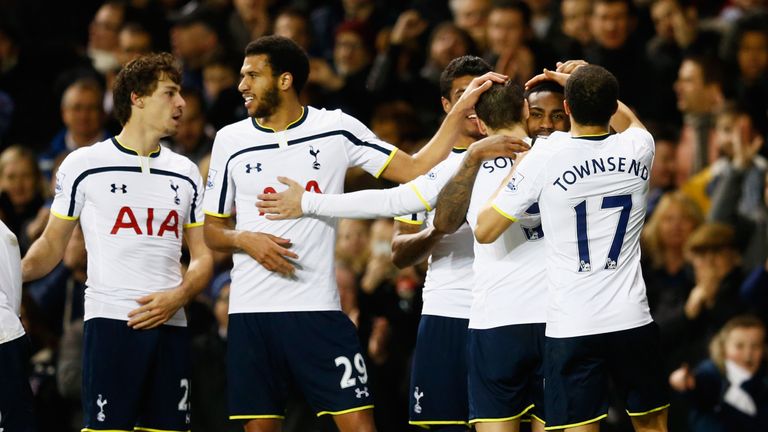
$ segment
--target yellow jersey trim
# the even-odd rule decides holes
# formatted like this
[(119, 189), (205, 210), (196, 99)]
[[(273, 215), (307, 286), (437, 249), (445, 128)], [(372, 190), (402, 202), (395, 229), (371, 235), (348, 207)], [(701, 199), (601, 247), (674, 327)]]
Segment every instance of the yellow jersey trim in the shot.
[(531, 404), (518, 414), (510, 417), (500, 418), (479, 418), (470, 420), (468, 424), (485, 423), (494, 423), (510, 421), (518, 419), (532, 409), (536, 405)]
[(508, 214), (499, 208), (496, 204), (492, 204), (492, 208), (498, 212), (500, 214), (506, 218), (513, 222), (517, 222), (518, 219)]
[(670, 407), (671, 404), (667, 404), (660, 407), (655, 408), (644, 412), (634, 413), (627, 410), (627, 414), (632, 417), (637, 417), (642, 416), (656, 412), (661, 411)]
[(610, 131), (607, 132), (595, 134), (587, 134), (575, 136), (572, 136), (572, 138), (580, 138), (599, 137), (604, 137), (610, 135)]
[(408, 182), (409, 187), (413, 190), (417, 197), (424, 206), (427, 212), (432, 211), (432, 208), (429, 203), (424, 197), (418, 189), (416, 185), (414, 183), (410, 182), (409, 184)]
[(207, 215), (220, 218), (227, 218), (231, 217), (231, 214), (223, 214), (212, 212), (205, 210), (204, 209), (204, 214)]
[[(142, 156), (138, 151), (133, 148), (132, 148), (121, 143), (117, 137), (116, 135), (113, 140), (119, 145), (125, 149), (129, 150), (135, 153), (139, 156)], [(160, 152), (161, 148), (159, 144), (156, 149), (148, 153), (146, 157), (150, 157), (155, 154)]]
[[(291, 122), (286, 125), (285, 130), (287, 130), (293, 125), (301, 121), (305, 118), (305, 107), (301, 105), (301, 113), (298, 118)], [(271, 131), (276, 134), (277, 130), (267, 126), (265, 126), (258, 122), (258, 121), (254, 116), (253, 121), (257, 127), (262, 129)]]
[(323, 415), (341, 415), (350, 413), (374, 408), (374, 405), (365, 405), (367, 406), (363, 406), (340, 411), (332, 412), (334, 411), (322, 411), (318, 413), (317, 412), (317, 417), (319, 417)]
[(285, 419), (285, 416), (281, 415), (232, 415), (228, 417), (231, 420), (238, 420), (259, 419)]
[(542, 424), (543, 425), (547, 423), (545, 421), (534, 414), (530, 414), (530, 416), (531, 418), (536, 420)]
[(405, 217), (395, 217), (394, 220), (398, 222), (404, 223), (412, 225), (422, 225), (424, 221), (415, 221)]
[(585, 421), (577, 423), (564, 425), (560, 426), (549, 426), (545, 427), (545, 430), (552, 430), (570, 428), (576, 427), (596, 422), (605, 418), (609, 415), (606, 413), (595, 418)]
[(141, 427), (138, 426), (134, 428), (134, 431), (158, 432), (190, 432), (190, 430), (189, 429), (182, 431), (172, 430), (156, 429)]
[(202, 226), (204, 225), (204, 222), (202, 220), (201, 222), (197, 222), (183, 225), (184, 228), (192, 228)]
[(73, 217), (65, 215), (58, 213), (53, 210), (50, 210), (50, 213), (56, 217), (60, 219), (71, 221), (75, 221), (78, 220), (78, 217)]
[(394, 148), (383, 165), (377, 172), (374, 176), (375, 178), (379, 178), (389, 165), (397, 152), (399, 150), (398, 148)]

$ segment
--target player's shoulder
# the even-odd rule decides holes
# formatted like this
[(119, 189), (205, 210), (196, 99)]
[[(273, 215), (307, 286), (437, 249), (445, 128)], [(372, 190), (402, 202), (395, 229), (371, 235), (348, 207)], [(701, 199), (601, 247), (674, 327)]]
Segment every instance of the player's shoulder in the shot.
[(114, 154), (115, 145), (114, 138), (109, 139), (95, 143), (89, 146), (81, 147), (69, 153), (63, 160), (62, 165), (71, 168), (77, 168), (84, 169), (97, 167), (110, 160)]
[(625, 139), (629, 139), (638, 141), (645, 144), (649, 143), (653, 143), (654, 140), (650, 132), (643, 128), (639, 127), (630, 127), (624, 131), (617, 134), (619, 136)]
[(216, 138), (225, 138), (256, 130), (251, 117), (246, 117), (245, 119), (229, 124), (223, 127), (216, 132)]
[(161, 145), (161, 154), (163, 158), (164, 165), (168, 168), (181, 174), (186, 174), (194, 172), (199, 172), (198, 166), (187, 156), (176, 152), (167, 146), (165, 145)]

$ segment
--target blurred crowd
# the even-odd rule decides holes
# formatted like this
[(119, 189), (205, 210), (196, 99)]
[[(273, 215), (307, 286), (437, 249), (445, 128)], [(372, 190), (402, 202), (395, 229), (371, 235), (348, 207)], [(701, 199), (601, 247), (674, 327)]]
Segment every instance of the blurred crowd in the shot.
[[(764, 355), (768, 302), (768, 18), (765, 0), (293, 0), (81, 0), (73, 2), (0, 1), (0, 217), (18, 237), (23, 252), (44, 230), (53, 189), (52, 174), (67, 152), (93, 144), (120, 131), (112, 112), (111, 83), (122, 66), (140, 54), (170, 50), (183, 66), (183, 94), (186, 104), (178, 134), (163, 143), (196, 162), (205, 178), (215, 130), (247, 116), (237, 87), (245, 44), (263, 35), (276, 34), (292, 38), (310, 54), (311, 71), (301, 101), (316, 108), (341, 109), (368, 125), (378, 136), (408, 152), (417, 151), (436, 130), (443, 115), (438, 77), (452, 58), (467, 54), (478, 55), (519, 83), (562, 60), (579, 59), (606, 67), (620, 80), (622, 100), (637, 112), (656, 138), (656, 155), (651, 176), (647, 219), (642, 238), (645, 280), (651, 312), (660, 326), (672, 394), (671, 431), (719, 431), (736, 420), (748, 430), (768, 430), (768, 377)], [(424, 266), (396, 268), (391, 259), (392, 220), (339, 221), (335, 271), (343, 310), (358, 327), (375, 383), (377, 425), (380, 431), (407, 431), (408, 372), (420, 313)], [(34, 346), (32, 382), (40, 431), (80, 430), (80, 352), (87, 259), (82, 233), (74, 234), (61, 264), (50, 275), (25, 287), (22, 319)], [(192, 431), (242, 430), (226, 418), (224, 369), (231, 256), (219, 253), (211, 286), (188, 308), (193, 335)], [(285, 429), (295, 431), (334, 430), (332, 425), (317, 420), (297, 393)], [(351, 169), (345, 190), (392, 186)], [(615, 412), (607, 420), (605, 430), (624, 431), (629, 427)]]

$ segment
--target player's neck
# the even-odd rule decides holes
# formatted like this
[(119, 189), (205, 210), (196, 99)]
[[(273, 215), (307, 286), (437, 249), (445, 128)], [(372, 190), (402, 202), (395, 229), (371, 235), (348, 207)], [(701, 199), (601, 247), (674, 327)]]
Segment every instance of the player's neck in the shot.
[(571, 126), (570, 133), (572, 137), (594, 136), (605, 135), (610, 133), (610, 127), (607, 125), (593, 126), (595, 125), (579, 125), (572, 121)]
[(304, 112), (304, 108), (297, 99), (284, 99), (276, 112), (271, 116), (256, 119), (260, 126), (271, 129), (277, 132), (286, 130), (289, 126), (301, 118)]
[(155, 131), (145, 128), (134, 126), (130, 120), (116, 137), (119, 144), (138, 153), (141, 156), (147, 156), (158, 149), (160, 139), (163, 137)]
[(501, 135), (519, 138), (525, 138), (529, 136), (525, 128), (521, 124), (517, 124), (509, 127), (497, 129), (488, 129), (488, 135), (490, 136)]

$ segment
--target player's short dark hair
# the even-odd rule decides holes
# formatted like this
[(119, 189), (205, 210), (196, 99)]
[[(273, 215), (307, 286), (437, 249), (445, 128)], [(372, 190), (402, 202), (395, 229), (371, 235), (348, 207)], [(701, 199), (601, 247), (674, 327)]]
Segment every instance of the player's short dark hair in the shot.
[(181, 85), (181, 70), (174, 57), (168, 53), (157, 53), (139, 57), (126, 64), (117, 75), (113, 88), (114, 114), (117, 120), (124, 126), (131, 117), (131, 94), (135, 93), (139, 96), (145, 96), (150, 95), (156, 90), (158, 82), (163, 78), (168, 78), (176, 84)]
[(283, 73), (289, 73), (293, 76), (292, 86), (298, 95), (301, 92), (308, 79), (309, 71), (309, 60), (307, 54), (297, 43), (290, 39), (282, 36), (271, 35), (262, 37), (248, 44), (245, 50), (245, 57), (260, 55), (266, 55), (274, 76), (276, 77)]
[(523, 117), (524, 95), (522, 87), (514, 81), (510, 80), (503, 84), (494, 83), (488, 90), (481, 94), (475, 106), (475, 111), (478, 117), (489, 127), (496, 130), (511, 126), (522, 121)]
[(595, 65), (586, 65), (577, 69), (571, 74), (566, 83), (564, 95), (570, 109), (573, 120), (580, 125), (591, 126), (598, 126), (607, 125), (617, 108), (617, 102), (619, 91), (619, 85), (616, 77), (603, 67)]
[(547, 92), (556, 93), (562, 95), (564, 94), (564, 88), (559, 83), (552, 81), (546, 80), (540, 82), (526, 90), (524, 95), (526, 99), (532, 94), (542, 92)]
[(480, 76), (488, 72), (493, 71), (491, 67), (486, 61), (479, 57), (470, 55), (465, 55), (454, 59), (449, 63), (441, 74), (440, 79), (440, 92), (442, 97), (449, 99), (452, 85), (455, 79), (466, 76)]

